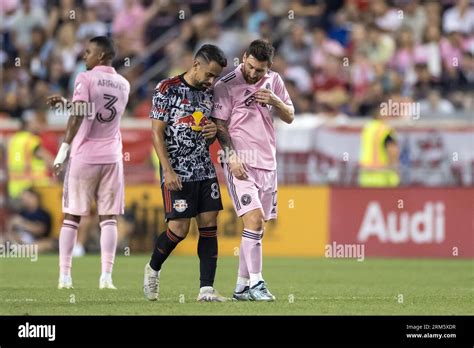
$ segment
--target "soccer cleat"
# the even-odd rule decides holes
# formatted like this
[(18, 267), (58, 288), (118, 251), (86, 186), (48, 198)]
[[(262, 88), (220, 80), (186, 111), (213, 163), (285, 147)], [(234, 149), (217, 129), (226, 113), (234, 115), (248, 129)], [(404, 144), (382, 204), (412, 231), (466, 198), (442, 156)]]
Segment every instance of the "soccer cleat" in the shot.
[(113, 279), (108, 279), (101, 277), (99, 283), (99, 289), (108, 289), (117, 290), (117, 288), (113, 285), (112, 280)]
[(145, 267), (144, 274), (144, 283), (143, 287), (145, 296), (148, 300), (153, 301), (158, 300), (159, 296), (159, 272), (153, 270), (149, 264), (148, 262)]
[(60, 277), (59, 281), (58, 282), (58, 289), (73, 289), (72, 280), (72, 278), (70, 277)]
[(249, 289), (249, 297), (250, 301), (274, 301), (276, 297), (272, 295), (269, 291), (266, 286), (266, 284), (263, 280), (261, 281), (260, 281), (255, 285)]
[(225, 302), (229, 300), (229, 299), (225, 297), (220, 295), (217, 290), (212, 287), (208, 286), (201, 288), (200, 292), (197, 298), (197, 301), (202, 302)]
[(245, 288), (240, 292), (236, 292), (238, 291), (234, 290), (232, 298), (235, 300), (240, 301), (247, 301), (250, 299), (249, 296), (249, 286), (245, 286)]

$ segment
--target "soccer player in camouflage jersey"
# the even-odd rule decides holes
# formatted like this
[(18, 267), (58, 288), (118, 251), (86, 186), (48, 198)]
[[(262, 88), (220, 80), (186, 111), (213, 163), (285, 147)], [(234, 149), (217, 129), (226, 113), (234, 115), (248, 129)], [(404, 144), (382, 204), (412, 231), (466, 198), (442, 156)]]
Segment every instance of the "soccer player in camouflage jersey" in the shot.
[(195, 55), (192, 67), (185, 73), (162, 81), (158, 84), (154, 92), (151, 112), (153, 140), (155, 149), (160, 161), (161, 183), (167, 228), (158, 238), (150, 262), (145, 265), (144, 292), (147, 300), (157, 300), (159, 296), (159, 279), (162, 265), (180, 241), (184, 239), (189, 231), (191, 218), (196, 218), (199, 230), (198, 253), (200, 260), (200, 290), (197, 301), (226, 301), (213, 287), (217, 264), (218, 249), (217, 238), (217, 216), (222, 207), (219, 185), (209, 151), (209, 145), (215, 140), (217, 128), (211, 120), (211, 114), (213, 107), (213, 92), (211, 88), (213, 82), (221, 73), (227, 62), (223, 52), (215, 45), (203, 45)]

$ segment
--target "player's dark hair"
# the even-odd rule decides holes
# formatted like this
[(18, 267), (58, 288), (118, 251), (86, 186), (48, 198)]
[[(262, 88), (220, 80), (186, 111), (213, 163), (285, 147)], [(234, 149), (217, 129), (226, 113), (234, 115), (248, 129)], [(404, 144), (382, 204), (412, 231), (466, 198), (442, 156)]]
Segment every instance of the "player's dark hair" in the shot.
[(246, 51), (246, 55), (249, 56), (251, 55), (259, 61), (261, 62), (266, 61), (271, 64), (273, 61), (274, 51), (274, 47), (267, 40), (257, 39), (252, 42)]
[(214, 45), (210, 44), (205, 44), (197, 51), (194, 58), (196, 59), (199, 58), (203, 59), (206, 63), (211, 63), (209, 62), (214, 61), (219, 64), (223, 68), (227, 66), (227, 60), (223, 51), (218, 47)]
[(114, 42), (109, 38), (105, 36), (97, 36), (91, 39), (90, 38), (90, 42), (96, 43), (97, 47), (98, 46), (104, 51), (105, 55), (105, 59), (108, 60), (112, 61), (115, 57), (116, 54)]

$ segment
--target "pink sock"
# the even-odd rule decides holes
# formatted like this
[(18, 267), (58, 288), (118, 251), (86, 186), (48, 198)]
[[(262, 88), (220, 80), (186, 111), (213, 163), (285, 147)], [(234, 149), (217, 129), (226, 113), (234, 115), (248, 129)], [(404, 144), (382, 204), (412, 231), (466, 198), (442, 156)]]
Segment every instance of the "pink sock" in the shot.
[(239, 254), (239, 265), (238, 276), (240, 277), (249, 279), (250, 278), (248, 269), (247, 264), (245, 258), (243, 247), (243, 242), (241, 242)]
[(101, 247), (101, 255), (102, 269), (102, 273), (112, 273), (112, 272), (117, 244), (117, 220), (105, 220), (100, 223), (101, 231), (100, 243)]
[(77, 236), (78, 223), (70, 220), (64, 220), (60, 231), (59, 242), (59, 255), (60, 263), (59, 261), (60, 270), (60, 274), (62, 275), (71, 276), (72, 259), (72, 255)]
[(249, 273), (261, 273), (262, 269), (262, 241), (263, 231), (255, 231), (247, 229), (244, 229), (242, 236), (241, 246)]

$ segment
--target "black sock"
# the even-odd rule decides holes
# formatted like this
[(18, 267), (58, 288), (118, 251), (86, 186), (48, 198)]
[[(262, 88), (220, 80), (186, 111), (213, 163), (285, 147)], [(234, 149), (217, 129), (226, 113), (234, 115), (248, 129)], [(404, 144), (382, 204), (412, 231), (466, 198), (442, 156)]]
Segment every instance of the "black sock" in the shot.
[(184, 239), (174, 234), (168, 227), (167, 231), (163, 232), (158, 238), (155, 245), (153, 253), (151, 258), (150, 265), (153, 270), (158, 271), (160, 270), (162, 265), (174, 249), (179, 242)]
[(200, 287), (209, 286), (213, 286), (216, 272), (218, 251), (217, 232), (217, 225), (212, 227), (207, 227), (199, 228), (198, 253), (200, 261)]

